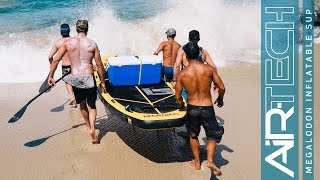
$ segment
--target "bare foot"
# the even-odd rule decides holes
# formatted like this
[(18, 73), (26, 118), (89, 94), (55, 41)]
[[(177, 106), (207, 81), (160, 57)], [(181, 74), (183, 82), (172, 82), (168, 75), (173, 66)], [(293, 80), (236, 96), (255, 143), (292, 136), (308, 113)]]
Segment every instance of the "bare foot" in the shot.
[(93, 146), (95, 144), (100, 144), (100, 141), (98, 140), (94, 141), (92, 141)]
[(190, 166), (195, 169), (198, 170), (202, 169), (201, 168), (201, 167), (200, 163), (194, 162), (196, 161), (191, 161), (190, 163), (189, 161), (189, 166)]
[(208, 162), (207, 163), (207, 167), (211, 169), (212, 172), (217, 176), (221, 176), (222, 175), (222, 171), (212, 163)]
[(95, 130), (91, 131), (90, 130), (90, 134), (92, 138), (92, 144), (100, 144), (100, 141), (99, 141), (97, 136), (96, 135)]
[(75, 99), (71, 99), (73, 100), (70, 100), (69, 105), (75, 106), (73, 105), (75, 105)]

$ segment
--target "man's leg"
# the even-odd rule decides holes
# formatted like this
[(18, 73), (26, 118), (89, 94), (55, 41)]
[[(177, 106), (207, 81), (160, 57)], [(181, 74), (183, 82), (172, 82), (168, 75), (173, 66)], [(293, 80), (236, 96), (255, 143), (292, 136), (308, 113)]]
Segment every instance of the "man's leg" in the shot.
[(90, 134), (92, 138), (92, 143), (94, 144), (98, 144), (99, 142), (98, 138), (95, 132), (95, 123), (96, 119), (97, 111), (94, 107), (94, 110), (93, 108), (89, 108), (89, 113), (90, 129)]
[(206, 134), (207, 140), (207, 146), (206, 144), (207, 152), (207, 167), (210, 168), (213, 173), (217, 176), (221, 176), (222, 174), (221, 170), (217, 167), (216, 166), (213, 161), (217, 143), (219, 143), (222, 137), (223, 131), (223, 129), (221, 133), (220, 131), (221, 136), (219, 137), (219, 132), (216, 130), (220, 129), (219, 125), (217, 122), (215, 115), (214, 109), (212, 106), (210, 106), (203, 108), (201, 112), (203, 116), (202, 115), (201, 124), (202, 124)]
[(206, 147), (207, 149), (207, 159), (208, 163), (213, 163), (214, 155), (214, 153), (216, 149), (216, 141), (214, 140), (208, 140)]
[(75, 99), (74, 94), (72, 88), (72, 86), (66, 83), (66, 88), (68, 93), (70, 97), (70, 101), (69, 105), (75, 105)]
[(215, 140), (208, 140), (206, 147), (207, 149), (207, 167), (211, 169), (216, 176), (221, 176), (222, 174), (221, 170), (217, 167), (216, 166), (213, 161), (214, 159), (214, 155), (216, 148), (216, 144), (217, 144)]
[(89, 116), (89, 112), (87, 107), (86, 100), (82, 100), (84, 101), (81, 101), (80, 106), (80, 111), (85, 121), (87, 127), (87, 131), (90, 133), (91, 126), (90, 125)]
[(94, 144), (98, 144), (100, 143), (98, 138), (95, 132), (95, 123), (97, 114), (96, 103), (97, 95), (96, 88), (92, 88), (87, 90), (87, 104), (89, 107), (89, 114), (90, 130), (90, 134), (92, 138), (92, 143)]
[(194, 157), (194, 161), (193, 161), (189, 164), (196, 169), (199, 170), (201, 169), (200, 161), (199, 148), (200, 144), (199, 146), (199, 141), (197, 136), (193, 137), (190, 134), (190, 143), (192, 152)]

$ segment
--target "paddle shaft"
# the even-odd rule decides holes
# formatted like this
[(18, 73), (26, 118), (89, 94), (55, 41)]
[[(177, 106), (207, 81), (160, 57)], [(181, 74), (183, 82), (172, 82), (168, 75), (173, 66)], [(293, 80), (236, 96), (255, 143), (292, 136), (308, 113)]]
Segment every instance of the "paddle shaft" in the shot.
[[(52, 88), (52, 87), (50, 84), (49, 87), (48, 87), (41, 92), (27, 103), (28, 104), (29, 104), (40, 96), (48, 90)], [(54, 83), (57, 83), (61, 80), (70, 73), (67, 73), (65, 74)]]

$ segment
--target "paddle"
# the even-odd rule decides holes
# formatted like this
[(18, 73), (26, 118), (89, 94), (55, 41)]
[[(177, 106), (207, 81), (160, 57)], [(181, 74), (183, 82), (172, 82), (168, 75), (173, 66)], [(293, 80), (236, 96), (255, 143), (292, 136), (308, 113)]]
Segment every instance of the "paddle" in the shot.
[[(53, 86), (48, 85), (50, 86), (45, 89), (32, 99), (24, 106), (7, 122), (9, 123), (13, 123), (20, 119), (22, 117), (28, 106), (29, 105), (36, 99), (52, 87)], [(70, 73), (67, 73), (64, 75), (55, 82), (56, 83), (57, 83), (62, 79)]]
[(50, 88), (46, 91), (45, 91), (44, 90), (47, 89), (47, 88), (51, 86), (48, 84), (48, 81), (49, 75), (48, 75), (45, 81), (44, 81), (39, 89), (39, 93), (44, 92), (42, 91), (46, 92), (45, 93), (52, 91), (51, 90), (51, 88)]

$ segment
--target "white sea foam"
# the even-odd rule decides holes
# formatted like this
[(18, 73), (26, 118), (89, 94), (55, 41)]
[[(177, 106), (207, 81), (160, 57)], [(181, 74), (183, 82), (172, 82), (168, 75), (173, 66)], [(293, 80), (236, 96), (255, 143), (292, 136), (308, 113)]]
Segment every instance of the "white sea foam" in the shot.
[[(100, 4), (97, 7), (93, 17), (89, 22), (89, 31), (88, 36), (97, 42), (102, 55), (104, 55), (114, 52), (131, 55), (152, 54), (160, 42), (166, 39), (165, 33), (166, 29), (173, 27), (177, 30), (177, 35), (176, 39), (179, 43), (184, 44), (188, 42), (188, 32), (193, 29), (197, 29), (200, 33), (200, 40), (199, 45), (205, 48), (210, 54), (219, 68), (234, 63), (258, 63), (260, 60), (259, 56), (260, 48), (260, 6), (259, 2), (245, 3), (239, 3), (221, 0), (214, 1), (210, 0), (205, 0), (197, 1), (193, 0), (175, 1), (172, 0), (168, 10), (163, 13), (150, 18), (137, 21), (125, 21), (115, 16), (113, 10), (106, 5), (104, 6)], [(0, 59), (1, 63), (0, 70), (1, 74), (0, 79), (0, 83), (19, 83), (38, 82), (44, 80), (49, 70), (49, 65), (47, 57), (53, 42), (59, 38), (58, 25), (45, 29), (17, 34), (6, 34), (0, 36)], [(73, 25), (71, 35), (76, 35)], [(57, 77), (61, 75), (61, 71), (57, 70)]]

